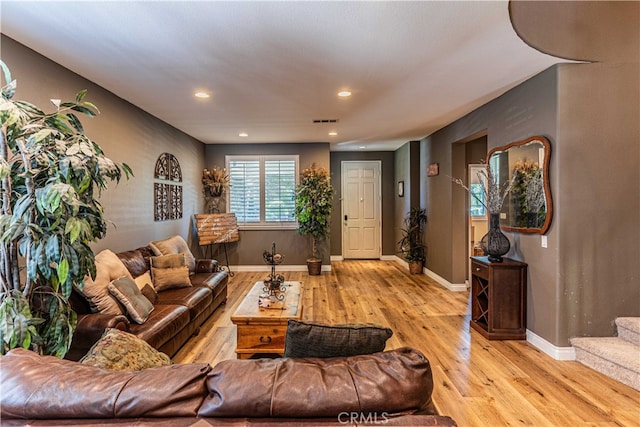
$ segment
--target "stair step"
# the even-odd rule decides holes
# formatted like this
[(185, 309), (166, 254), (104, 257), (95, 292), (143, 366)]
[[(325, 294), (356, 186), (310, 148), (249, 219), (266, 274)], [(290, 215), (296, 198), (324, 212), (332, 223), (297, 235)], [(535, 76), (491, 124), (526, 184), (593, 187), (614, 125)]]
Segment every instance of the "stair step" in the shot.
[(640, 317), (622, 317), (616, 319), (616, 323), (618, 332), (618, 337), (635, 344), (640, 346)]
[(572, 338), (570, 341), (576, 351), (576, 360), (591, 368), (633, 388), (640, 391), (640, 346), (616, 337), (581, 337), (577, 338)]

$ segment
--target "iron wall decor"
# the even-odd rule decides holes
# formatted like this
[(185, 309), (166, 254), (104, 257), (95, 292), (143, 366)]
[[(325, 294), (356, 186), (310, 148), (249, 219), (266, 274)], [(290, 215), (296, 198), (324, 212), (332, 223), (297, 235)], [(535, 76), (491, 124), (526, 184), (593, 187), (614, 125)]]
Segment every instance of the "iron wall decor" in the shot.
[(154, 173), (154, 178), (160, 181), (154, 183), (154, 221), (174, 220), (182, 218), (183, 212), (183, 189), (181, 184), (174, 184), (182, 182), (182, 175), (180, 165), (176, 157), (169, 153), (162, 153), (156, 162)]

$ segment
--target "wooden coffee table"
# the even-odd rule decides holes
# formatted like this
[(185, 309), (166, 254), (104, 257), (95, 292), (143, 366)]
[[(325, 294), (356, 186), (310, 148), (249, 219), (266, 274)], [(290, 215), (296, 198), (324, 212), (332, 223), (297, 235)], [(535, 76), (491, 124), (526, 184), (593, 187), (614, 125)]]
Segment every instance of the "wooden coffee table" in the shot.
[(236, 351), (238, 359), (247, 359), (256, 354), (276, 354), (283, 355), (288, 319), (301, 320), (303, 308), (302, 301), (302, 286), (300, 282), (283, 282), (286, 289), (284, 301), (277, 303), (271, 308), (260, 308), (258, 304), (260, 294), (264, 293), (263, 289), (264, 285), (261, 281), (255, 284), (240, 304), (237, 309), (231, 317), (231, 321), (237, 326), (237, 344)]

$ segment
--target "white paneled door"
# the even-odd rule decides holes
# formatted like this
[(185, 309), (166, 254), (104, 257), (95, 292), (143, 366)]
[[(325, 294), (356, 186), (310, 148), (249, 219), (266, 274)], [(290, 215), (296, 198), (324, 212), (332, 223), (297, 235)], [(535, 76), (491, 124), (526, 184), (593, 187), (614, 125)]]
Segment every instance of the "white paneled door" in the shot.
[(342, 166), (342, 221), (343, 243), (343, 259), (379, 259), (381, 255), (381, 249), (380, 245), (381, 237), (380, 187), (381, 165), (380, 161), (343, 161)]

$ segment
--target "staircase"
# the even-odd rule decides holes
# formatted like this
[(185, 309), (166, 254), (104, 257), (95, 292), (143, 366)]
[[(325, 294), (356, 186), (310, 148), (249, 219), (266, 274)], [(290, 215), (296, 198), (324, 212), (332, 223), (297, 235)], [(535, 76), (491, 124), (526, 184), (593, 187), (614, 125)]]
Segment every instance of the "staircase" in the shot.
[(640, 391), (640, 317), (625, 317), (615, 319), (618, 332), (618, 337), (584, 337), (572, 338), (570, 341), (576, 352), (576, 360), (587, 366), (635, 389)]

